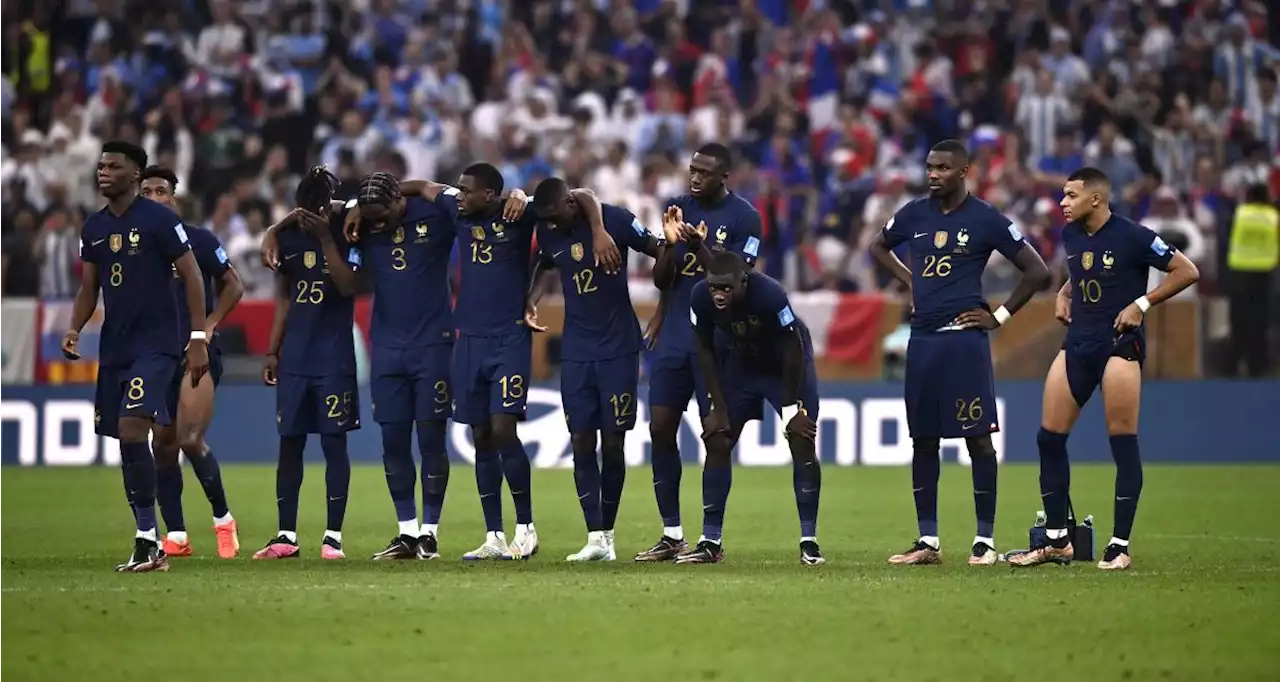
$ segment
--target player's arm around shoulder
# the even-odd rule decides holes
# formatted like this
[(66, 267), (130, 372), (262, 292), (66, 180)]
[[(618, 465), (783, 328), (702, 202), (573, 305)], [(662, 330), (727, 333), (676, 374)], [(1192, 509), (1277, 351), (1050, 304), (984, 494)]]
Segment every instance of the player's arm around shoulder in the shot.
[(577, 188), (570, 191), (576, 202), (581, 208), (591, 228), (593, 253), (595, 265), (604, 269), (607, 274), (615, 274), (623, 267), (620, 250), (605, 225), (604, 206), (592, 190), (585, 188)]

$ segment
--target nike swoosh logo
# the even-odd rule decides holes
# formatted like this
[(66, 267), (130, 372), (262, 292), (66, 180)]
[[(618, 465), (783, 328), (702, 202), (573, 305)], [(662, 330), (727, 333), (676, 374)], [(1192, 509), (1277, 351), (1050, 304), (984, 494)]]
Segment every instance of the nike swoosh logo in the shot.
[(348, 422), (345, 419), (337, 422), (336, 423), (337, 426), (343, 426)]
[(91, 246), (96, 246), (104, 242), (106, 240), (104, 239), (99, 239), (91, 242)]
[(562, 250), (552, 254), (552, 258), (557, 258), (563, 254), (565, 252)]
[(1069, 260), (1073, 259), (1077, 256), (1074, 254), (1070, 254), (1072, 255), (1068, 255), (1067, 258)]
[(713, 509), (716, 505), (704, 505), (703, 510), (706, 511)]
[(331, 502), (340, 500), (345, 499), (346, 496), (339, 496), (335, 497), (328, 497), (328, 501), (332, 501)]
[(493, 496), (497, 493), (487, 493), (489, 494), (484, 494), (480, 495), (480, 499), (485, 499)]
[(144, 404), (140, 402), (138, 403), (134, 403), (126, 404), (125, 407), (126, 410), (130, 410), (135, 409), (142, 406)]
[(584, 493), (578, 497), (579, 500), (583, 500), (587, 498), (590, 494), (591, 493)]
[(519, 401), (518, 400), (516, 401), (504, 401), (503, 404), (504, 407), (511, 407), (517, 405)]
[(925, 232), (927, 233), (915, 233), (912, 238), (919, 238), (925, 236), (929, 233)]
[(977, 426), (977, 424), (975, 423), (969, 423), (971, 424), (964, 425), (962, 426), (962, 430), (969, 430)]
[(430, 480), (438, 479), (443, 477), (443, 475), (435, 474), (437, 475), (428, 474), (427, 477)]
[(616, 419), (615, 421), (615, 425), (621, 427), (626, 425), (628, 420), (624, 419)]
[(440, 407), (442, 408), (435, 408), (434, 410), (434, 414), (441, 414), (445, 412), (447, 408), (446, 408)]
[(298, 256), (300, 254), (296, 253), (292, 253), (292, 254), (285, 255), (284, 260), (289, 260), (294, 258)]
[(1120, 496), (1116, 497), (1116, 501), (1127, 501), (1135, 498), (1131, 497), (1118, 497)]

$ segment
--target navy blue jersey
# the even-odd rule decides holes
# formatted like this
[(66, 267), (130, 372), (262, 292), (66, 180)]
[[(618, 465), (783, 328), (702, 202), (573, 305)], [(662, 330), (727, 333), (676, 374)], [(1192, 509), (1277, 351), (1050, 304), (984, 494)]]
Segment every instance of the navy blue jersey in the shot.
[[(594, 264), (592, 233), (589, 222), (582, 220), (567, 228), (556, 228), (543, 223), (538, 229), (540, 256), (544, 264), (559, 271), (565, 297), (565, 316), (561, 355), (563, 359), (581, 362), (612, 359), (639, 352), (643, 347), (642, 333), (630, 299), (628, 279), (624, 270), (610, 276)], [(627, 262), (629, 250), (644, 251), (652, 237), (644, 225), (628, 210), (605, 203), (602, 207), (605, 228), (615, 242), (623, 263)]]
[[(180, 355), (187, 339), (189, 320), (180, 323), (172, 282), (173, 263), (190, 249), (188, 236), (178, 216), (165, 206), (139, 196), (130, 205), (123, 215), (116, 217), (106, 207), (86, 219), (81, 238), (81, 259), (97, 265), (104, 304), (104, 314), (100, 344), (100, 363), (109, 366), (127, 365), (146, 354)], [(187, 332), (179, 335), (180, 326)]]
[(1067, 333), (1068, 342), (1111, 340), (1115, 337), (1114, 321), (1126, 306), (1147, 293), (1149, 268), (1166, 269), (1175, 251), (1151, 230), (1127, 218), (1114, 214), (1094, 235), (1090, 236), (1079, 221), (1068, 222), (1063, 231), (1063, 246), (1067, 254), (1072, 287), (1071, 320)]
[(982, 276), (991, 253), (996, 250), (1011, 262), (1025, 244), (1023, 237), (1009, 219), (989, 204), (973, 196), (969, 196), (948, 215), (941, 211), (939, 202), (929, 198), (917, 199), (902, 207), (883, 228), (884, 240), (891, 249), (905, 242), (909, 244), (915, 312), (912, 318), (912, 330), (934, 331), (949, 325), (960, 313), (987, 306), (982, 289)]
[(392, 230), (367, 233), (361, 244), (367, 272), (372, 276), (374, 295), (370, 336), (373, 344), (383, 347), (405, 349), (453, 342), (454, 328), (449, 280), (449, 260), (455, 237), (453, 220), (433, 203), (417, 197), (406, 197), (404, 211), (399, 225)]
[[(304, 376), (322, 376), (354, 374), (355, 368), (353, 333), (354, 297), (342, 296), (330, 276), (320, 242), (299, 227), (281, 230), (278, 236), (279, 258), (279, 276), (284, 278), (288, 291), (290, 305), (278, 367), (280, 373)], [(338, 252), (346, 255), (347, 264), (357, 270), (362, 262), (362, 251), (347, 243), (342, 233), (342, 213), (335, 213), (330, 220), (330, 227)]]
[(486, 336), (501, 336), (527, 329), (524, 322), (525, 303), (530, 275), (532, 243), (536, 219), (532, 211), (527, 212), (518, 220), (506, 223), (499, 214), (483, 216), (458, 214), (457, 189), (448, 188), (437, 195), (436, 205), (453, 219), (460, 249), (461, 281), (454, 319), (457, 328), (463, 335)]
[[(694, 331), (703, 342), (714, 347), (727, 345), (729, 359), (734, 361), (733, 371), (765, 375), (780, 375), (783, 367), (785, 343), (793, 334), (800, 333), (806, 356), (812, 356), (812, 345), (808, 329), (794, 313), (785, 290), (777, 281), (761, 273), (751, 271), (742, 297), (724, 311), (716, 309), (708, 286), (704, 280), (694, 287), (691, 298), (691, 317)], [(717, 344), (717, 329), (724, 344)]]
[[(713, 252), (728, 250), (740, 254), (748, 264), (753, 264), (758, 257), (761, 243), (761, 217), (751, 204), (731, 191), (725, 199), (710, 207), (689, 194), (667, 202), (667, 206), (677, 206), (682, 209), (685, 222), (696, 227), (701, 221), (707, 224), (706, 246)], [(704, 268), (697, 262), (696, 255), (681, 241), (676, 244), (677, 276), (671, 292), (655, 352), (662, 356), (684, 355), (694, 351), (692, 331), (688, 323), (690, 298), (694, 285), (706, 278)]]
[[(205, 311), (206, 317), (213, 311), (216, 301), (217, 283), (228, 270), (232, 267), (228, 256), (217, 237), (210, 231), (200, 226), (184, 225), (191, 249), (199, 267), (204, 285), (205, 297)], [(178, 311), (178, 331), (181, 339), (189, 336), (189, 310), (187, 305), (184, 285), (174, 266), (174, 294)], [(208, 339), (209, 351), (217, 351), (215, 339)]]

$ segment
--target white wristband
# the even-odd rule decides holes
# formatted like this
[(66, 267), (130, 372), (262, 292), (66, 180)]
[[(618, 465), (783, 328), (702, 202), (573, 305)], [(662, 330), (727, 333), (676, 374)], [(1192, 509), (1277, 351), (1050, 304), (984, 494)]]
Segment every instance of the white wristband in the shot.
[(206, 332), (202, 331), (192, 331), (190, 335), (190, 340), (207, 341), (207, 336)]
[(792, 405), (783, 406), (780, 410), (782, 421), (784, 426), (788, 424), (800, 411), (800, 407), (794, 404)]
[(1010, 313), (1006, 307), (1002, 305), (993, 312), (993, 316), (998, 325), (1002, 325), (1008, 321), (1012, 317), (1012, 313)]
[(1151, 303), (1145, 294), (1134, 301), (1134, 304), (1138, 306), (1142, 313), (1146, 313), (1151, 307)]

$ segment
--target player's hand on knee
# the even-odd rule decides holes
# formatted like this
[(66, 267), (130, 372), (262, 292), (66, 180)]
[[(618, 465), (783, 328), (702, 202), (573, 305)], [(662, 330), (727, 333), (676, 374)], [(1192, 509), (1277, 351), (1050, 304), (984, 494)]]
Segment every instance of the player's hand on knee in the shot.
[(516, 188), (509, 191), (503, 207), (502, 216), (504, 221), (515, 221), (520, 219), (523, 215), (530, 199), (523, 190)]
[(1057, 296), (1055, 302), (1055, 316), (1058, 321), (1064, 325), (1069, 325), (1071, 321), (1070, 304), (1070, 299), (1062, 296)]
[(537, 321), (537, 306), (528, 301), (525, 308), (524, 321), (527, 327), (534, 332), (546, 332), (548, 328)]
[(816, 423), (802, 410), (794, 416), (785, 426), (785, 433), (788, 439), (795, 438), (800, 438), (810, 442), (816, 442), (817, 427)]
[(978, 308), (961, 313), (956, 319), (955, 323), (965, 328), (978, 328), (990, 330), (998, 327), (999, 323), (991, 312), (981, 308)]
[(358, 206), (353, 206), (345, 213), (343, 224), (343, 233), (346, 240), (353, 243), (359, 240), (359, 231), (361, 219), (360, 211)]
[(273, 354), (268, 354), (265, 359), (261, 374), (264, 384), (274, 387), (277, 383), (277, 369), (279, 358)]
[(187, 371), (191, 378), (191, 384), (194, 388), (209, 369), (209, 359), (207, 345), (204, 340), (193, 339), (188, 344), (186, 351)]
[(708, 416), (703, 419), (703, 428), (702, 439), (705, 441), (719, 434), (723, 434), (729, 432), (729, 424), (727, 416), (723, 409), (712, 409)]
[(64, 356), (70, 360), (79, 360), (81, 356), (77, 348), (78, 344), (79, 332), (72, 330), (68, 330), (64, 335), (61, 345), (61, 349)]
[(1122, 333), (1139, 327), (1143, 323), (1144, 314), (1136, 303), (1131, 303), (1123, 309), (1117, 317), (1114, 324), (1115, 330)]

